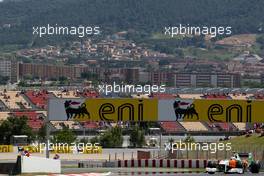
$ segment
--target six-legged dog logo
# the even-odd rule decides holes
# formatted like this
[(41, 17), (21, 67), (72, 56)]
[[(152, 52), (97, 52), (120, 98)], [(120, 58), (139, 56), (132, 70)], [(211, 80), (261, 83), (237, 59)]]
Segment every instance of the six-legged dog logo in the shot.
[[(65, 111), (67, 116), (67, 120), (68, 120), (72, 118), (81, 118), (85, 117), (86, 114), (90, 120), (90, 114), (87, 110), (86, 105), (85, 103), (75, 102), (77, 101), (66, 100), (64, 103)], [(77, 106), (75, 105), (79, 105), (77, 108), (71, 106)], [(78, 104), (82, 104), (80, 105)]]
[[(174, 112), (175, 110), (176, 120), (183, 118), (182, 119), (186, 118), (185, 117), (189, 119), (190, 118), (192, 119), (194, 115), (198, 118), (196, 119), (199, 120), (199, 116), (195, 108), (195, 106), (192, 102), (192, 104), (184, 102), (179, 101), (175, 101), (173, 104)], [(187, 106), (187, 108), (183, 108), (180, 106)]]

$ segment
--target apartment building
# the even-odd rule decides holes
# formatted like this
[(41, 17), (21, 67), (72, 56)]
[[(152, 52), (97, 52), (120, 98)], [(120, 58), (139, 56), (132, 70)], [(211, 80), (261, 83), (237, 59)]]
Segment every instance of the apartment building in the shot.
[(81, 73), (86, 72), (88, 71), (88, 67), (82, 66), (62, 66), (43, 64), (38, 64), (24, 63), (20, 63), (19, 66), (19, 77), (22, 78), (26, 75), (29, 75), (40, 78), (44, 80), (55, 79), (57, 79), (61, 77), (66, 77), (70, 79), (74, 80), (78, 78), (81, 78)]
[(4, 60), (6, 59), (2, 60), (1, 58), (0, 63), (0, 75), (6, 77), (10, 77), (11, 73), (11, 60)]
[(181, 73), (175, 73), (174, 78), (174, 85), (177, 87), (227, 87), (231, 88), (240, 87), (241, 78), (239, 74), (225, 73), (196, 73), (185, 72)]
[(19, 63), (19, 77), (22, 78), (26, 75), (31, 75), (35, 77), (41, 78), (42, 80), (57, 79), (61, 77), (66, 77), (72, 80), (75, 80), (81, 78), (82, 73), (86, 73), (87, 72), (92, 73), (98, 75), (98, 79), (100, 80), (107, 81), (117, 81), (129, 83), (137, 83), (139, 80), (139, 69), (137, 68), (106, 68), (108, 69), (97, 67), (92, 67), (79, 65), (69, 66), (62, 65), (62, 66), (53, 65), (41, 64), (23, 63)]
[(0, 57), (0, 75), (3, 77), (8, 77), (11, 83), (17, 82), (18, 80), (18, 63), (13, 61), (11, 60), (13, 59), (1, 59)]
[(138, 83), (139, 81), (139, 68), (126, 68), (125, 70), (124, 68), (125, 76), (125, 80), (126, 82), (131, 84), (134, 83)]
[(173, 86), (173, 73), (168, 71), (151, 71), (153, 72), (149, 72), (149, 79), (148, 79), (151, 84), (156, 85), (160, 85), (164, 84), (168, 86)]

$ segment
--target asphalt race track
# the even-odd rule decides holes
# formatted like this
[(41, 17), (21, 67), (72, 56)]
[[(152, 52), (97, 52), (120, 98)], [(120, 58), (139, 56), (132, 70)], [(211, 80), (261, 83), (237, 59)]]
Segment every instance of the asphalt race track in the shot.
[[(62, 176), (67, 175), (72, 176), (70, 175), (74, 174), (74, 176), (105, 176), (106, 172), (108, 176), (126, 176), (133, 175), (138, 176), (136, 175), (145, 176), (152, 176), (150, 175), (159, 176), (163, 176), (184, 175), (202, 175), (211, 175), (213, 174), (208, 174), (206, 173), (202, 170), (179, 169), (175, 168), (175, 169), (157, 168), (85, 168), (81, 169), (77, 168), (63, 168), (63, 173), (65, 173), (60, 175)], [(240, 174), (230, 174), (233, 175), (252, 175), (249, 171), (248, 173)], [(215, 174), (212, 175), (227, 175), (228, 174), (220, 173)], [(264, 172), (260, 172), (259, 174), (253, 174), (256, 175), (264, 175)], [(103, 172), (105, 174), (99, 174)]]

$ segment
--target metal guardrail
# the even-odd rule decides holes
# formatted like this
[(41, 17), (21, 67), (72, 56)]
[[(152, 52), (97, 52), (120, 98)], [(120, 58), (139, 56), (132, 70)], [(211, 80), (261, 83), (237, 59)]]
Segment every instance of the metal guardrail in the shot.
[(85, 161), (79, 161), (78, 164), (78, 168), (93, 168), (104, 167), (106, 162), (107, 161), (100, 161), (92, 160), (89, 160)]

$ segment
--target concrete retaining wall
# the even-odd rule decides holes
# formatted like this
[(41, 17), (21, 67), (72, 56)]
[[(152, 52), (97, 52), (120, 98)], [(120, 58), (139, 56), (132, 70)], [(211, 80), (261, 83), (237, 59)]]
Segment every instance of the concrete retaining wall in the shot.
[(61, 173), (61, 161), (59, 160), (49, 159), (45, 158), (37, 157), (30, 156), (30, 157), (23, 156), (21, 159), (21, 172), (24, 173)]

